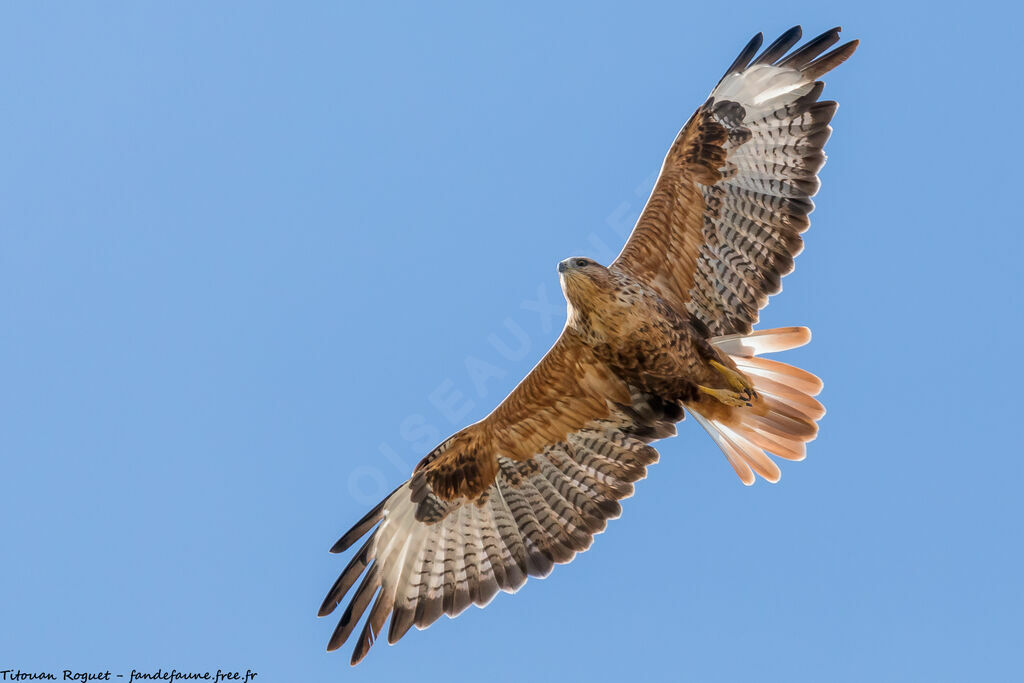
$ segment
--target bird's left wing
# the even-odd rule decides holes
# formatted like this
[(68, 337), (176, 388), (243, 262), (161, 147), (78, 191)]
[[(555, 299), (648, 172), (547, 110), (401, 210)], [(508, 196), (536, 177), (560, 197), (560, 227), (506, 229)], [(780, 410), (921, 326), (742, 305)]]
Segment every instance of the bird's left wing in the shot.
[(455, 616), (471, 604), (486, 605), (498, 591), (515, 592), (530, 576), (545, 577), (556, 563), (565, 563), (590, 546), (594, 535), (621, 512), (618, 501), (633, 494), (633, 483), (646, 475), (646, 467), (659, 457), (648, 442), (675, 434), (674, 423), (682, 418), (682, 408), (638, 392), (620, 380), (567, 331), (516, 389), (486, 418), (448, 438), (417, 465), (411, 478), (386, 498), (337, 542), (331, 552), (342, 552), (369, 533), (366, 540), (330, 590), (318, 614), (329, 615), (363, 576), (327, 647), (336, 650), (347, 640), (369, 606), (370, 610), (351, 658), (354, 665), (364, 657), (390, 615), (388, 641), (395, 643), (414, 625), (424, 629), (443, 614)]
[(685, 125), (670, 148), (650, 198), (621, 254), (612, 265), (651, 286), (679, 312), (685, 311), (705, 324), (712, 335), (749, 334), (769, 296), (779, 291), (781, 278), (793, 269), (793, 260), (802, 248), (801, 233), (808, 229), (813, 196), (819, 188), (818, 172), (826, 159), (822, 149), (831, 132), (829, 123), (838, 105), (831, 101), (818, 101), (824, 85), (817, 79), (847, 59), (857, 47), (857, 40), (825, 52), (839, 40), (839, 28), (830, 30), (790, 52), (801, 36), (800, 26), (792, 28), (757, 55), (762, 38), (759, 33), (739, 55), (706, 101)]

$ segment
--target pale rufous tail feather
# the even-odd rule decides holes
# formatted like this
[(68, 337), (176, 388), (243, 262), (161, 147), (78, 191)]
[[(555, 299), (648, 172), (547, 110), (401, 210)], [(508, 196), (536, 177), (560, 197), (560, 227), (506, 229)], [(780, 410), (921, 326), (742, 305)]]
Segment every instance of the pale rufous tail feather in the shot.
[(809, 372), (780, 362), (758, 357), (759, 354), (788, 350), (810, 342), (810, 330), (801, 326), (754, 331), (747, 335), (731, 335), (712, 338), (709, 343), (729, 356), (754, 387), (759, 398), (752, 407), (735, 407), (713, 418), (702, 415), (690, 405), (690, 411), (718, 445), (744, 484), (754, 484), (756, 474), (773, 483), (778, 481), (781, 475), (779, 467), (765, 452), (790, 460), (802, 460), (806, 454), (805, 443), (814, 439), (817, 433), (817, 421), (826, 413), (824, 408), (814, 397), (823, 389), (821, 380)]

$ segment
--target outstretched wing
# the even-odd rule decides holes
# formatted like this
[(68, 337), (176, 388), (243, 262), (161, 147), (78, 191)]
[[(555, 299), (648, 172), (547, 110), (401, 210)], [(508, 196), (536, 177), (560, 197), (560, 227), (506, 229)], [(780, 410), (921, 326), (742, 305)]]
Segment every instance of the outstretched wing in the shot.
[(670, 148), (653, 191), (625, 247), (612, 266), (648, 283), (678, 310), (685, 309), (706, 324), (713, 336), (750, 332), (769, 296), (781, 290), (780, 279), (793, 269), (793, 259), (803, 249), (800, 234), (808, 228), (813, 196), (819, 188), (818, 172), (826, 160), (822, 149), (831, 132), (829, 123), (837, 108), (835, 101), (818, 101), (824, 83), (815, 80), (847, 59), (856, 50), (857, 40), (821, 54), (839, 40), (839, 28), (828, 31), (787, 55), (801, 37), (800, 26), (790, 29), (755, 58), (762, 41), (761, 33), (751, 40), (704, 103), (687, 122)]
[(341, 553), (369, 532), (369, 536), (326, 596), (319, 615), (331, 614), (359, 578), (363, 576), (328, 645), (329, 651), (342, 646), (373, 601), (351, 659), (354, 665), (364, 657), (390, 615), (389, 642), (394, 643), (414, 625), (424, 629), (442, 615), (456, 616), (471, 604), (486, 605), (499, 590), (514, 592), (531, 576), (545, 577), (556, 563), (565, 563), (589, 547), (595, 534), (620, 513), (619, 500), (629, 496), (658, 454), (647, 442), (675, 434), (674, 423), (682, 418), (682, 409), (630, 388), (593, 357), (589, 349), (565, 331), (550, 351), (513, 392), (487, 418), (445, 440), (417, 466), (411, 479), (391, 494), (341, 538), (331, 551)]

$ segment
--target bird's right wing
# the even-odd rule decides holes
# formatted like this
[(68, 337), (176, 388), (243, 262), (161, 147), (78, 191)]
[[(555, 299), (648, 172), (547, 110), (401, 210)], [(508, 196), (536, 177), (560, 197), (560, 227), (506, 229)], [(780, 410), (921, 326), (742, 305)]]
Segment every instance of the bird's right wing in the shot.
[(589, 547), (595, 534), (620, 513), (619, 500), (626, 498), (659, 455), (647, 442), (675, 434), (674, 423), (682, 418), (682, 408), (633, 390), (594, 359), (588, 348), (564, 334), (545, 357), (490, 416), (444, 441), (418, 465), (411, 478), (377, 506), (338, 541), (331, 552), (343, 552), (363, 536), (370, 534), (326, 596), (319, 615), (331, 614), (359, 578), (363, 577), (331, 638), (328, 649), (341, 647), (374, 601), (352, 655), (353, 665), (364, 657), (390, 615), (389, 642), (394, 643), (414, 625), (424, 629), (444, 614), (454, 617), (471, 604), (486, 605), (498, 591), (515, 592), (530, 576), (545, 577), (556, 563), (564, 563)]

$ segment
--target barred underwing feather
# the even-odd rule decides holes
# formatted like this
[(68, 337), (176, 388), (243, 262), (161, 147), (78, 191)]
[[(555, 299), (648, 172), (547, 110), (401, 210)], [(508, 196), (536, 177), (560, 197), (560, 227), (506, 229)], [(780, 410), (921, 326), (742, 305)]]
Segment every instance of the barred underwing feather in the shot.
[(542, 578), (546, 577), (551, 571), (555, 563), (546, 541), (542, 546), (540, 540), (545, 536), (537, 514), (533, 509), (531, 501), (527, 498), (527, 492), (519, 490), (510, 490), (508, 498), (512, 515), (521, 535), (524, 546), (525, 558), (525, 570), (527, 575)]
[(501, 486), (495, 490), (496, 495), (489, 498), (493, 518), (499, 538), (503, 546), (502, 553), (504, 580), (499, 582), (499, 587), (504, 590), (515, 591), (525, 583), (528, 574), (527, 553), (523, 536), (508, 505)]
[(502, 558), (499, 550), (501, 543), (491, 513), (491, 508), (486, 505), (472, 507), (476, 518), (474, 526), (477, 537), (477, 541), (483, 549), (486, 565), (482, 565), (479, 580), (475, 587), (473, 598), (474, 604), (480, 607), (486, 606), (500, 590), (500, 586), (507, 581)]
[(463, 536), (464, 520), (467, 513), (467, 506), (460, 506), (454, 513), (454, 519), (447, 539), (448, 543), (445, 550), (444, 596), (442, 602), (445, 613), (455, 615), (461, 613), (470, 603), (466, 564), (468, 557), (472, 554), (474, 563), (476, 560), (474, 548), (468, 544)]
[(575, 554), (568, 532), (564, 527), (565, 521), (560, 519), (551, 502), (542, 493), (531, 476), (523, 481), (521, 485), (525, 493), (530, 508), (535, 512), (539, 530), (535, 531), (537, 543), (546, 553), (554, 563), (562, 564), (571, 560)]

